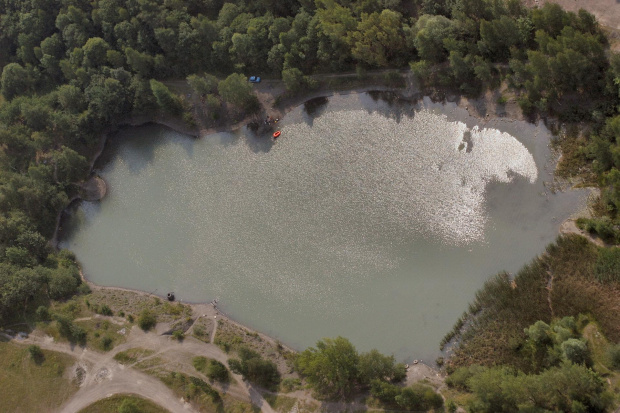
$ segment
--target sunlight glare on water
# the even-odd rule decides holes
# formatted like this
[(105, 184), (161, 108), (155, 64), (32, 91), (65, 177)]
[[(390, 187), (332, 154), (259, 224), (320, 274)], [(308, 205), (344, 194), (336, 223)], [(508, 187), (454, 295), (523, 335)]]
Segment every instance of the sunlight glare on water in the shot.
[(523, 123), (478, 127), (436, 105), (391, 108), (362, 96), (333, 98), (315, 118), (298, 108), (281, 122), (282, 137), (275, 143), (247, 132), (213, 134), (196, 141), (157, 126), (129, 129), (121, 133), (110, 149), (101, 173), (110, 186), (109, 195), (100, 203), (83, 202), (71, 215), (62, 245), (76, 252), (88, 278), (97, 283), (166, 293), (173, 290), (183, 300), (206, 302), (218, 297), (224, 309), (237, 319), (302, 348), (325, 336), (345, 335), (362, 349), (373, 347), (405, 357), (435, 356), (438, 343), (487, 277), (502, 269), (517, 270), (556, 237), (558, 220), (566, 218), (576, 205), (576, 194), (549, 194), (543, 181), (550, 178), (543, 167), (549, 158), (546, 129)]

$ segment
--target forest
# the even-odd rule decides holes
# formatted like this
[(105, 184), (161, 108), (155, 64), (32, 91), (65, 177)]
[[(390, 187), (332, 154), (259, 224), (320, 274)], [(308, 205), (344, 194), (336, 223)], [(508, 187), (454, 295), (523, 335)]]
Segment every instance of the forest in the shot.
[(58, 215), (80, 191), (81, 183), (89, 176), (90, 161), (104, 134), (135, 116), (155, 117), (164, 112), (178, 117), (187, 112), (184, 100), (170, 91), (162, 81), (186, 78), (192, 87), (207, 98), (208, 106), (215, 114), (225, 103), (251, 112), (258, 107), (245, 78), (251, 74), (284, 79), (289, 89), (303, 92), (313, 74), (392, 68), (412, 70), (427, 91), (458, 93), (473, 96), (506, 82), (513, 90), (524, 113), (533, 118), (555, 117), (562, 122), (588, 124), (587, 133), (574, 141), (571, 157), (593, 174), (592, 182), (602, 187), (601, 208), (603, 217), (581, 223), (590, 230), (620, 240), (616, 225), (620, 208), (620, 56), (609, 53), (607, 40), (593, 16), (587, 12), (570, 13), (551, 3), (535, 9), (525, 8), (519, 0), (259, 0), (255, 1), (185, 0), (0, 0), (0, 323), (5, 323), (32, 313), (51, 299), (64, 299), (89, 288), (81, 283), (78, 264), (71, 252), (55, 250), (49, 243), (55, 231)]

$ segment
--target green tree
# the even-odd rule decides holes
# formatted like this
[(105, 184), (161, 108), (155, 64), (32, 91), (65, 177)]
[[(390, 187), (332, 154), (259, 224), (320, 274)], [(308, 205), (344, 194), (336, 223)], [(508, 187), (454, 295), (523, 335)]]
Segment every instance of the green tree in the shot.
[(586, 342), (574, 338), (570, 338), (565, 341), (561, 343), (561, 347), (563, 358), (567, 360), (576, 364), (586, 364), (590, 358), (590, 354)]
[(394, 356), (386, 356), (381, 354), (378, 350), (374, 349), (369, 352), (360, 354), (358, 364), (359, 378), (359, 382), (364, 385), (368, 385), (375, 380), (386, 381), (399, 381), (404, 378), (403, 374), (404, 372), (406, 376), (405, 365), (395, 363)]
[(351, 50), (353, 57), (371, 66), (381, 67), (385, 67), (397, 60), (397, 64), (402, 64), (403, 61), (407, 61), (405, 34), (402, 29), (402, 16), (397, 12), (385, 8), (381, 13), (375, 13), (369, 14), (363, 13), (360, 21), (357, 26), (357, 30), (348, 33), (348, 40), (351, 45)]
[(412, 32), (414, 36), (413, 43), (421, 59), (431, 62), (442, 62), (447, 56), (447, 52), (444, 47), (444, 39), (452, 37), (454, 31), (452, 22), (447, 18), (443, 16), (434, 16), (422, 15), (416, 23)]
[(354, 389), (359, 372), (358, 367), (359, 356), (354, 346), (346, 338), (338, 337), (334, 339), (327, 338), (317, 342), (316, 348), (308, 348), (298, 356), (296, 363), (298, 371), (304, 376), (310, 385), (319, 395), (329, 398), (346, 398), (350, 396)]
[(92, 38), (88, 39), (82, 48), (84, 58), (83, 62), (83, 66), (93, 68), (99, 67), (103, 65), (107, 62), (107, 53), (110, 48), (109, 44), (101, 38), (97, 37)]
[(174, 115), (179, 115), (183, 112), (183, 108), (181, 103), (178, 97), (172, 94), (172, 92), (162, 83), (151, 78), (150, 83), (152, 92), (157, 102), (161, 109)]
[(10, 63), (3, 67), (1, 78), (0, 76), (1, 93), (8, 100), (12, 99), (16, 96), (28, 93), (31, 89), (34, 83), (30, 76), (29, 72), (17, 63)]
[(251, 86), (243, 74), (235, 73), (230, 75), (224, 80), (220, 81), (218, 85), (218, 90), (221, 97), (227, 102), (248, 111), (255, 111), (258, 107), (258, 99), (254, 94)]

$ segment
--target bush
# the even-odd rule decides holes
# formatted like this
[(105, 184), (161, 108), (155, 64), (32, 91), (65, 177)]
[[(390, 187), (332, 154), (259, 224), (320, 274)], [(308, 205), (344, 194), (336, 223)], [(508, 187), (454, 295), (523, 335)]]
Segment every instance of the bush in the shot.
[(113, 316), (113, 311), (105, 304), (103, 304), (99, 309), (98, 313), (105, 316)]
[(83, 283), (81, 283), (77, 289), (77, 293), (84, 295), (90, 294), (92, 291), (88, 285), (89, 284)]
[(76, 343), (83, 345), (86, 343), (86, 336), (87, 334), (85, 330), (79, 326), (75, 324), (68, 318), (62, 315), (56, 314), (54, 318), (58, 324), (60, 334), (71, 342)]
[(593, 219), (581, 218), (577, 219), (576, 224), (579, 228), (587, 232), (598, 235), (605, 242), (614, 244), (618, 243), (620, 236), (619, 232), (609, 217), (602, 217)]
[(281, 385), (282, 391), (285, 392), (290, 392), (301, 388), (301, 380), (297, 378), (287, 378), (283, 380), (282, 379)]
[(448, 387), (455, 388), (462, 391), (469, 391), (468, 380), (479, 372), (483, 369), (481, 366), (475, 365), (465, 367), (461, 367), (457, 369), (451, 374), (447, 377), (445, 381)]
[(268, 389), (276, 389), (280, 382), (280, 374), (275, 363), (264, 359), (257, 353), (245, 347), (241, 347), (238, 351), (240, 359), (228, 359), (230, 370), (237, 374), (241, 374), (243, 378), (253, 383)]
[(426, 411), (432, 409), (438, 409), (443, 406), (443, 398), (432, 389), (431, 387), (417, 383), (403, 389), (402, 389), (399, 395), (395, 396), (395, 398), (397, 405), (406, 410), (413, 411)]
[(105, 351), (107, 351), (111, 349), (113, 341), (109, 336), (104, 336), (101, 340), (101, 348)]
[(220, 362), (216, 360), (209, 360), (208, 365), (207, 363), (205, 374), (209, 379), (221, 382), (229, 382), (229, 375), (228, 370), (225, 365)]
[(156, 316), (151, 312), (149, 310), (145, 309), (140, 314), (138, 318), (138, 326), (145, 331), (149, 330), (155, 326), (157, 322), (156, 320)]
[(611, 367), (617, 370), (620, 370), (620, 344), (617, 344), (610, 347), (607, 352), (607, 356), (608, 356)]
[(183, 340), (185, 336), (182, 330), (176, 330), (172, 333), (172, 337), (177, 340), (180, 341), (182, 341)]
[(27, 349), (28, 352), (32, 360), (37, 364), (41, 364), (44, 360), (44, 355), (40, 347), (36, 345), (30, 345)]
[(38, 320), (43, 321), (49, 321), (50, 319), (50, 314), (48, 308), (44, 306), (39, 306), (36, 311), (36, 315)]

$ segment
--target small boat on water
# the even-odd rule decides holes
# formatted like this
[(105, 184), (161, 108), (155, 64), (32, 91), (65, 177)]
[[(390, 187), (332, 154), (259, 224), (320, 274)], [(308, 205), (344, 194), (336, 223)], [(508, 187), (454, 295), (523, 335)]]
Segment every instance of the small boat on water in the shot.
[(281, 135), (281, 131), (279, 130), (273, 133), (273, 138), (276, 139)]

